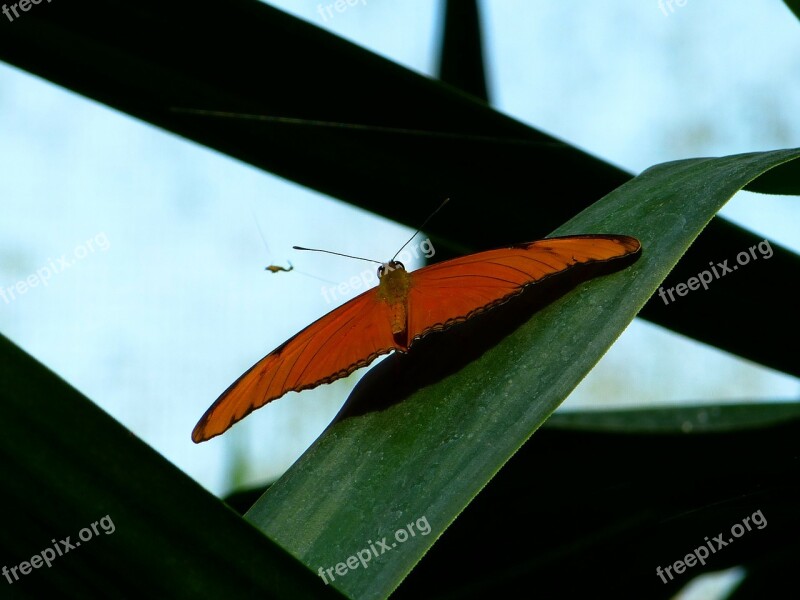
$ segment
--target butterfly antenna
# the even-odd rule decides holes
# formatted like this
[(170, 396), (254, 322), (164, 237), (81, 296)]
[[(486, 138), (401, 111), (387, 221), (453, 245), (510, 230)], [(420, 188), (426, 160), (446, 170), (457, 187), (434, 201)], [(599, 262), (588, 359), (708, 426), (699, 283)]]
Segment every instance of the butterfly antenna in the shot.
[(400, 249), (396, 253), (392, 259), (392, 262), (400, 253), (420, 232), (435, 215), (449, 202), (450, 198), (446, 198), (424, 221), (416, 231)]
[(381, 265), (384, 264), (379, 261), (371, 259), (340, 253), (327, 250), (310, 248), (303, 247), (297, 246), (292, 247), (297, 250), (307, 251), (311, 251), (325, 253), (345, 257), (353, 259), (371, 262)]

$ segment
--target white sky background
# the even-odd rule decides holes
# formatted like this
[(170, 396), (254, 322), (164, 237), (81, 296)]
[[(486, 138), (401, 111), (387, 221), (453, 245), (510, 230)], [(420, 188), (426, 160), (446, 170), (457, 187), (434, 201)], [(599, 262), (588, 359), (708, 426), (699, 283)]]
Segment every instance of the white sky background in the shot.
[[(197, 419), (222, 391), (257, 360), (329, 309), (312, 274), (338, 283), (364, 270), (366, 264), (290, 250), (294, 243), (378, 258), (390, 257), (411, 231), (138, 121), (0, 63), (0, 287), (7, 288), (92, 238), (105, 235), (110, 246), (87, 254), (66, 271), (8, 303), (0, 300), (0, 331), (77, 388), (215, 494), (228, 491), (233, 481), (260, 483), (282, 473), (322, 431), (344, 401), (356, 378), (285, 397), (258, 411), (222, 437), (196, 447), (188, 437)], [(491, 0), (482, 3), (488, 73), (494, 105), (500, 110), (635, 173), (664, 160), (722, 154), (800, 146), (800, 24), (779, 0), (744, 3), (692, 0), (665, 16), (655, 0), (621, 0), (614, 2)], [(717, 399), (798, 399), (798, 379), (772, 373), (637, 320), (566, 403), (565, 407), (656, 404)], [(314, 2), (284, 1), (273, 4), (424, 74), (433, 74), (440, 25), (438, 2), (367, 0), (323, 22)], [(731, 201), (722, 214), (774, 241), (800, 252), (799, 200), (742, 193)], [(294, 264), (293, 273), (265, 274), (265, 264)], [(254, 222), (254, 214), (270, 246), (266, 251)]]

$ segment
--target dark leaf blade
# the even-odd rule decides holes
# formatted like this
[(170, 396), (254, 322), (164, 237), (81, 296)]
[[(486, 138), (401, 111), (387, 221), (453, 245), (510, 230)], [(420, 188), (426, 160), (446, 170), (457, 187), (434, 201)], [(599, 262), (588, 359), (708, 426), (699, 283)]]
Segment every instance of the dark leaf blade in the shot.
[(3, 494), (4, 512), (8, 518), (0, 531), (1, 562), (10, 568), (53, 546), (52, 539), (79, 542), (79, 532), (108, 515), (112, 527), (95, 525), (100, 533), (54, 560), (50, 568), (38, 568), (10, 584), (3, 579), (0, 584), (13, 597), (54, 597), (68, 592), (69, 597), (94, 598), (191, 598), (340, 597), (286, 552), (254, 530), (220, 502), (80, 394), (6, 339), (0, 336), (0, 405), (7, 428), (0, 440), (0, 460), (7, 474)]
[(784, 0), (784, 2), (788, 8), (792, 11), (797, 18), (800, 19), (800, 0)]
[(786, 195), (800, 195), (800, 163), (793, 161), (772, 169), (748, 184), (744, 189), (748, 191), (765, 194)]
[(488, 103), (488, 94), (485, 74), (480, 13), (476, 0), (445, 0), (444, 32), (439, 63), (439, 79), (460, 89)]
[(800, 419), (800, 404), (779, 402), (765, 403), (742, 403), (687, 405), (638, 409), (593, 410), (589, 411), (560, 411), (550, 417), (545, 425), (549, 428), (576, 431), (589, 431), (601, 433), (646, 434), (690, 434), (732, 432), (766, 427)]

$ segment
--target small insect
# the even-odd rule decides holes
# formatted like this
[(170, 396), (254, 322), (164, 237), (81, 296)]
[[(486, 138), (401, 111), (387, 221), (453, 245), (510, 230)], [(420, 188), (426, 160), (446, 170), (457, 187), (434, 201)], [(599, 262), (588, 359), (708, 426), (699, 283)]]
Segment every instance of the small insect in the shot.
[(264, 357), (240, 377), (218, 398), (197, 423), (192, 434), (193, 441), (198, 443), (219, 435), (251, 412), (291, 391), (301, 391), (338, 380), (367, 365), (379, 356), (393, 351), (408, 352), (416, 340), (434, 331), (440, 331), (502, 304), (537, 282), (580, 265), (609, 262), (640, 254), (641, 246), (637, 239), (623, 235), (576, 235), (543, 239), (510, 247), (481, 252), (441, 262), (408, 273), (402, 263), (393, 258), (385, 263), (378, 262), (378, 285), (343, 304), (307, 327)]
[(291, 272), (294, 268), (289, 261), (289, 267), (287, 268), (281, 266), (271, 265), (265, 267), (265, 270), (269, 271), (272, 273), (277, 273), (282, 271), (285, 272)]

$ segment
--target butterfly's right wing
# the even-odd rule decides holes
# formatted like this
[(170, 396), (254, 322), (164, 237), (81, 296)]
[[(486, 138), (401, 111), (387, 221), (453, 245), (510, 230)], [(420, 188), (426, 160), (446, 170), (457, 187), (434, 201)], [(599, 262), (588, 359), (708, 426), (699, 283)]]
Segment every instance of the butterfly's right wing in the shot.
[(522, 292), (525, 287), (581, 264), (611, 261), (639, 253), (641, 248), (638, 239), (622, 235), (587, 235), (548, 238), (512, 247), (481, 252), (430, 265), (411, 273), (411, 283), (408, 296), (408, 338), (412, 340), (462, 321), (502, 303)]
[(197, 444), (220, 434), (254, 410), (290, 391), (300, 391), (335, 381), (372, 362), (375, 358), (396, 348), (391, 329), (391, 316), (388, 304), (379, 299), (376, 287), (365, 292), (317, 320), (262, 359), (232, 384), (205, 413), (193, 430), (192, 438)]

